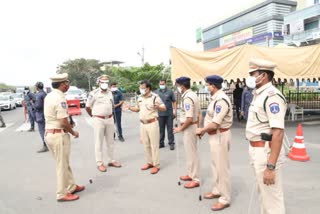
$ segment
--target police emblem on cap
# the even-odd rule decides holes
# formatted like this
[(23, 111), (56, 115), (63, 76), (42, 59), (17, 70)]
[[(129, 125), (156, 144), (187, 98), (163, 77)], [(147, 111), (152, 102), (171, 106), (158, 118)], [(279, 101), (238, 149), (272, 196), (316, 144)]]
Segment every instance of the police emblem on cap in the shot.
[(188, 112), (189, 111), (191, 107), (190, 104), (185, 104), (185, 108)]
[(278, 103), (272, 103), (269, 105), (270, 111), (271, 113), (276, 114), (280, 111), (280, 108)]
[(61, 102), (61, 104), (62, 108), (66, 109), (67, 107), (66, 102)]
[(217, 105), (215, 109), (216, 113), (220, 113), (222, 109), (222, 106), (218, 105)]

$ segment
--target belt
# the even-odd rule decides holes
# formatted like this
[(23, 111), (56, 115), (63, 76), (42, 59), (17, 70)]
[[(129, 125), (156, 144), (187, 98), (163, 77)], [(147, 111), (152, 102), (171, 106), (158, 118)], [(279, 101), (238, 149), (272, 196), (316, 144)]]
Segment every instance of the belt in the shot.
[(147, 121), (140, 120), (141, 123), (146, 124), (147, 124), (157, 121), (157, 118), (152, 118), (154, 119), (145, 120)]
[(110, 118), (114, 115), (112, 114), (108, 115), (110, 116), (105, 116), (93, 115), (93, 117), (101, 118), (102, 119)]
[[(191, 125), (197, 124), (199, 122), (197, 121), (193, 122), (192, 121)], [(184, 123), (181, 123), (181, 125), (182, 127)]]
[[(250, 141), (250, 145), (253, 147), (264, 147), (266, 142), (264, 141)], [(269, 147), (271, 147), (271, 142), (269, 142)]]
[(230, 128), (222, 128), (215, 130), (207, 133), (210, 135), (214, 135), (218, 133), (216, 132), (219, 131), (221, 133), (228, 131)]
[(62, 129), (46, 129), (45, 132), (48, 133), (52, 133), (53, 134), (58, 133), (62, 133), (66, 132)]

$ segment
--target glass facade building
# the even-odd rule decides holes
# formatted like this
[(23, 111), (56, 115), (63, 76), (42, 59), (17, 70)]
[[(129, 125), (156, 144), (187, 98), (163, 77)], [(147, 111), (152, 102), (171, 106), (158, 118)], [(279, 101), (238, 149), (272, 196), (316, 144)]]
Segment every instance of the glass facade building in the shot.
[(205, 51), (224, 49), (247, 43), (263, 46), (274, 46), (283, 42), (282, 28), (283, 26), (283, 17), (291, 12), (295, 11), (297, 4), (295, 1), (281, 0), (269, 0), (263, 2), (240, 13), (204, 29), (203, 32), (203, 43)]

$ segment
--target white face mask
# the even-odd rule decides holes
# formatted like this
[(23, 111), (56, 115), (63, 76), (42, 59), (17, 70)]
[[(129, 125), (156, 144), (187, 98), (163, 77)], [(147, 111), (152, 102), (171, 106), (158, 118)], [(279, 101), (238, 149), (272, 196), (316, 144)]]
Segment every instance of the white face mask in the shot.
[(111, 88), (111, 91), (114, 92), (118, 90), (118, 88), (114, 87), (116, 88)]
[(146, 91), (146, 89), (140, 89), (140, 91), (141, 95), (145, 95)]
[(250, 76), (246, 78), (245, 81), (247, 86), (252, 89), (256, 88), (256, 77), (252, 76)]
[(100, 87), (102, 90), (106, 90), (108, 87), (108, 83), (102, 83), (101, 82)]
[(182, 91), (182, 90), (180, 86), (178, 87), (177, 88), (178, 91), (181, 95)]
[(166, 88), (166, 86), (164, 85), (159, 85), (160, 89), (162, 89), (162, 90)]

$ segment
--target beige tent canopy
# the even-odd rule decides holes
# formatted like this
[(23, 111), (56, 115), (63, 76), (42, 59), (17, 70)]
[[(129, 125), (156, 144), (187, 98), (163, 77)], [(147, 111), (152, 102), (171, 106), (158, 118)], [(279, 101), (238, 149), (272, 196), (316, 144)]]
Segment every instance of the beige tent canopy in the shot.
[(206, 76), (215, 74), (219, 75), (228, 80), (240, 78), (241, 79), (248, 76), (248, 66), (250, 58), (260, 58), (275, 62), (277, 65), (275, 72), (275, 78), (287, 79), (306, 78), (320, 78), (320, 45), (307, 46), (296, 48), (282, 46), (273, 48), (255, 46), (253, 45), (243, 45), (234, 48), (215, 52), (193, 52), (171, 47), (172, 75), (172, 81), (181, 76), (188, 76), (194, 81), (198, 81), (203, 80)]

